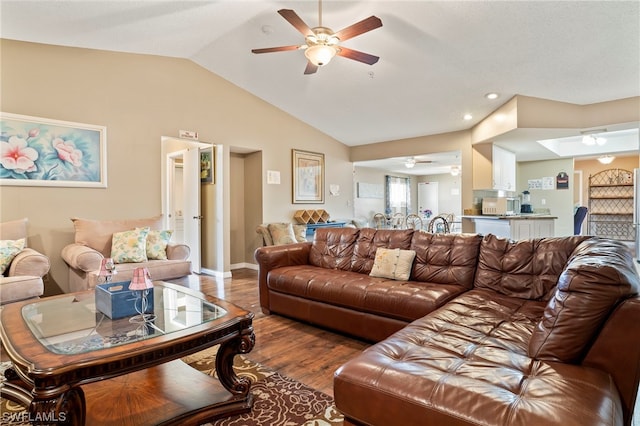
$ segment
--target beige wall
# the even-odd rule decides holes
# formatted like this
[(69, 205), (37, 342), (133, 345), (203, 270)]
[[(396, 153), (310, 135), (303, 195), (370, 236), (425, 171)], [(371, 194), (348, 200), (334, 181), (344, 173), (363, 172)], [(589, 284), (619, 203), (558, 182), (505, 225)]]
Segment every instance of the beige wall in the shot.
[[(562, 159), (557, 160), (522, 162), (518, 163), (517, 172), (517, 193), (519, 194), (528, 189), (528, 181), (531, 179), (540, 179), (544, 177), (555, 177), (561, 172), (566, 172), (569, 177), (569, 189), (554, 189), (550, 190), (534, 189), (530, 190), (531, 196), (531, 202), (533, 209), (549, 209), (550, 214), (559, 217), (555, 222), (555, 236), (562, 236), (573, 235), (573, 187), (575, 184), (573, 170), (573, 159)], [(544, 199), (546, 204), (542, 205)]]
[(351, 161), (364, 161), (385, 158), (407, 156), (454, 151), (459, 151), (461, 155), (461, 166), (462, 172), (458, 177), (460, 183), (462, 208), (471, 208), (473, 199), (472, 188), (472, 176), (471, 131), (463, 131), (405, 139), (353, 147), (351, 147)]
[(339, 183), (342, 189), (340, 197), (328, 197), (323, 207), (334, 216), (350, 216), (352, 208), (346, 204), (353, 196), (351, 188), (352, 176), (347, 147), (193, 63), (188, 60), (45, 45), (1, 40), (0, 97), (2, 111), (75, 122), (107, 126), (108, 189), (36, 187), (0, 187), (0, 220), (5, 221), (28, 216), (30, 244), (50, 256), (52, 265), (47, 291), (67, 290), (67, 268), (60, 256), (60, 250), (74, 239), (70, 217), (108, 219), (150, 216), (161, 212), (161, 136), (176, 136), (180, 129), (199, 131), (200, 140), (230, 147), (235, 146), (263, 150), (263, 170), (280, 170), (282, 185), (266, 185), (266, 178), (261, 181), (265, 202), (260, 213), (265, 221), (289, 221), (296, 209), (310, 206), (291, 204), (291, 148), (325, 153), (327, 183)]
[[(204, 267), (214, 267), (228, 273), (230, 263), (252, 262), (256, 224), (264, 222), (289, 221), (297, 209), (322, 207), (335, 219), (353, 217), (354, 187), (352, 161), (357, 161), (459, 150), (462, 158), (461, 193), (463, 209), (472, 206), (471, 130), (392, 141), (350, 148), (187, 60), (0, 40), (0, 103), (2, 111), (69, 121), (107, 126), (108, 189), (36, 187), (0, 187), (0, 221), (29, 217), (29, 244), (51, 256), (52, 266), (47, 291), (67, 288), (67, 268), (58, 253), (74, 238), (70, 217), (106, 219), (151, 216), (161, 212), (161, 136), (176, 136), (180, 129), (198, 131), (202, 141), (218, 144), (224, 169), (217, 171), (221, 187), (206, 206), (226, 213), (221, 220), (225, 235), (215, 235), (205, 243)], [(331, 184), (340, 184), (340, 195), (331, 197), (325, 189), (325, 205), (292, 204), (291, 152), (292, 148), (325, 153), (326, 189)], [(639, 119), (635, 97), (627, 101), (584, 106), (583, 112), (590, 116), (581, 123), (599, 122), (602, 116), (614, 123)], [(526, 110), (516, 112), (519, 126), (537, 113), (538, 100), (524, 98), (508, 103), (510, 107), (525, 105)], [(236, 175), (233, 166), (241, 167), (246, 196), (240, 204), (230, 199), (231, 183)], [(227, 153), (235, 148), (242, 152), (262, 151), (258, 158), (246, 156), (240, 164)], [(266, 184), (267, 170), (280, 171), (281, 183), (277, 185)], [(245, 211), (243, 221), (229, 221), (241, 204)], [(231, 232), (242, 237), (244, 244), (230, 248)], [(532, 118), (525, 122), (533, 126), (541, 123)], [(212, 198), (208, 188), (205, 195)]]

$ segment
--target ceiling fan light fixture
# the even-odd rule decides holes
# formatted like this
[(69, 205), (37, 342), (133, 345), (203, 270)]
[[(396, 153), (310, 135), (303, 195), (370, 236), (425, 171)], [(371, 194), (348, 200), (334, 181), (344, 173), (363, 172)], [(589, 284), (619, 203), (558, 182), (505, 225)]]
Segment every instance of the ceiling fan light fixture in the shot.
[(323, 66), (329, 63), (334, 56), (336, 55), (337, 51), (336, 47), (329, 45), (321, 44), (317, 44), (308, 47), (304, 53), (307, 59), (313, 64), (317, 66)]
[(607, 129), (592, 129), (594, 130), (581, 131), (582, 136), (582, 143), (588, 146), (592, 146), (596, 145), (601, 146), (605, 144), (607, 140), (604, 138), (597, 135), (599, 133), (603, 133), (607, 132)]
[(416, 162), (415, 158), (408, 158), (405, 163), (405, 167), (411, 169), (409, 168), (413, 168), (415, 166)]
[(604, 165), (611, 164), (615, 158), (614, 156), (606, 155), (599, 157), (598, 160), (601, 164), (606, 164)]

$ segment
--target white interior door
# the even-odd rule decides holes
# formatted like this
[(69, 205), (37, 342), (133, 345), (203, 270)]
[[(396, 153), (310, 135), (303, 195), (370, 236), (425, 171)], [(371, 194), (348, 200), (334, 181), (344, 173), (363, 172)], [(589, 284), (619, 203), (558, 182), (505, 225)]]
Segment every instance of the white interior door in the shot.
[(191, 258), (193, 271), (197, 273), (201, 273), (201, 255), (200, 251), (201, 243), (201, 222), (202, 218), (201, 214), (200, 197), (200, 155), (198, 147), (191, 147), (186, 150), (184, 157), (183, 175), (184, 177), (184, 232), (185, 238), (191, 250)]
[(168, 226), (175, 231), (171, 241), (187, 244), (191, 251), (190, 257), (193, 271), (197, 273), (201, 273), (201, 226), (200, 193), (200, 155), (197, 146), (183, 150), (167, 153), (167, 180), (166, 185), (167, 193), (165, 210), (168, 214)]
[(424, 211), (428, 209), (432, 212), (431, 218), (439, 214), (438, 197), (438, 182), (418, 182), (418, 213), (424, 217)]

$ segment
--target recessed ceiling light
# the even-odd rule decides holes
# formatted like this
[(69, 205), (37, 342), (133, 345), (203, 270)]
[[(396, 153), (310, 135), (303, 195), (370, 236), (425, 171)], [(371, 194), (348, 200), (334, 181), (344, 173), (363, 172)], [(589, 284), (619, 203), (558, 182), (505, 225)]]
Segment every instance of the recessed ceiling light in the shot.
[(465, 114), (463, 117), (464, 120), (470, 120), (474, 117), (470, 114)]
[(493, 93), (493, 92), (485, 95), (486, 98), (492, 100), (496, 99), (500, 96), (499, 95), (498, 93)]

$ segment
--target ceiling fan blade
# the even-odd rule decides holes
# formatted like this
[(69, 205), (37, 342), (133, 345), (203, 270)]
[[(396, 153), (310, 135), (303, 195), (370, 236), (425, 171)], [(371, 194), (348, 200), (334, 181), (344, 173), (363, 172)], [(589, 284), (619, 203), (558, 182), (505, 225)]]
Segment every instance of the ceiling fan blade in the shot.
[(315, 65), (309, 61), (308, 62), (304, 72), (305, 75), (311, 74), (315, 73), (318, 69), (318, 67), (319, 66)]
[(371, 16), (363, 20), (341, 30), (335, 33), (335, 36), (339, 38), (341, 42), (344, 41), (382, 26), (382, 22), (377, 16)]
[(277, 12), (284, 18), (292, 25), (301, 33), (305, 36), (313, 35), (313, 32), (307, 24), (297, 15), (295, 11), (288, 9), (282, 9)]
[(263, 53), (267, 53), (285, 51), (295, 50), (299, 49), (299, 45), (293, 45), (289, 46), (285, 46), (268, 48), (252, 49), (252, 53), (258, 54)]
[(347, 48), (341, 46), (338, 51), (337, 55), (368, 64), (372, 65), (379, 61), (379, 57), (362, 52)]

